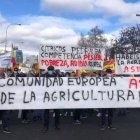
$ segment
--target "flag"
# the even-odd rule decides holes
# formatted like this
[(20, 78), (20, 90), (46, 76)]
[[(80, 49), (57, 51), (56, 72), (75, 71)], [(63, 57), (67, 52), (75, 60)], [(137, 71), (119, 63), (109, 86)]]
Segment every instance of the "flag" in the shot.
[(115, 60), (113, 59), (111, 59), (107, 61), (104, 61), (104, 65), (103, 69), (104, 73), (107, 69), (111, 69), (114, 74), (115, 72)]
[(12, 43), (11, 54), (11, 67), (13, 67), (17, 64), (16, 63), (15, 57), (13, 44)]

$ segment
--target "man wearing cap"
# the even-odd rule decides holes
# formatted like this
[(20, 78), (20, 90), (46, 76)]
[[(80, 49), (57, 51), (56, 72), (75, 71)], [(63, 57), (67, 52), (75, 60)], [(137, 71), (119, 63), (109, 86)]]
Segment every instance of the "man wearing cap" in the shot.
[[(43, 132), (47, 132), (49, 128), (49, 122), (50, 118), (49, 113), (49, 109), (45, 109), (44, 112), (43, 119), (44, 117), (44, 127)], [(49, 66), (47, 69), (47, 72), (41, 75), (41, 77), (57, 77), (57, 75), (54, 71), (54, 67), (53, 66)], [(60, 116), (60, 111), (58, 109), (54, 109), (55, 117), (55, 129), (57, 130), (61, 128), (59, 128)]]
[[(106, 128), (106, 118), (107, 116), (107, 121), (108, 125), (107, 128), (110, 129), (115, 130), (116, 128), (112, 126), (113, 112), (113, 108), (103, 108), (105, 109), (101, 109), (101, 129), (99, 130), (105, 130)], [(106, 72), (106, 77), (111, 77), (112, 75), (112, 70), (111, 69), (107, 69)]]
[(14, 70), (10, 77), (21, 77), (18, 71), (18, 68), (14, 68)]

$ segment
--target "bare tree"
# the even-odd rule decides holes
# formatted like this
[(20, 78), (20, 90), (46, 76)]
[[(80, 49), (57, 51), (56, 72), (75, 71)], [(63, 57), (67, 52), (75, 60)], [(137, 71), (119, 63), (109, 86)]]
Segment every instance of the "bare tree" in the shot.
[(104, 36), (103, 38), (103, 32), (104, 34), (103, 30), (99, 29), (97, 25), (96, 27), (93, 28), (88, 32), (89, 38), (87, 39), (89, 47), (100, 48), (102, 48), (106, 46), (107, 38), (106, 40)]
[(78, 43), (79, 46), (82, 47), (88, 47), (86, 36), (85, 38), (83, 33), (81, 33), (81, 37)]
[(114, 44), (113, 51), (115, 53), (140, 53), (140, 25), (137, 25), (132, 27), (128, 27), (126, 28), (121, 30), (120, 35), (116, 40)]
[(107, 40), (103, 35), (104, 31), (103, 33), (103, 30), (99, 29), (97, 25), (96, 27), (92, 28), (88, 33), (88, 36), (86, 37), (85, 38), (83, 34), (81, 34), (81, 37), (78, 44), (80, 45), (78, 46), (84, 47), (82, 46), (87, 47), (98, 48), (102, 48), (106, 47)]

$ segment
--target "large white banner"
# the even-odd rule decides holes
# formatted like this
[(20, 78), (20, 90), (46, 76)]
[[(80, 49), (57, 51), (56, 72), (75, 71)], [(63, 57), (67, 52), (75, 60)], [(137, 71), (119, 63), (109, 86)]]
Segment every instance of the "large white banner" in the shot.
[(12, 79), (14, 78), (2, 79), (0, 81), (0, 110), (23, 109), (55, 109), (78, 108), (123, 108), (123, 107), (127, 108), (140, 107), (140, 78), (106, 78), (108, 77), (100, 78), (96, 77), (90, 78), (81, 78), (83, 77), (77, 78), (47, 78), (43, 77), (41, 78), (36, 77), (32, 78), (18, 78)]
[(103, 69), (103, 65), (105, 53), (105, 51), (104, 49), (94, 48), (75, 47), (57, 46), (45, 46), (45, 45), (40, 47), (39, 64), (40, 68), (43, 69), (47, 69), (48, 66), (53, 66), (57, 69), (70, 70), (101, 70)]
[(134, 54), (116, 54), (115, 59), (115, 73), (118, 74), (140, 74), (140, 54), (136, 54), (132, 53)]

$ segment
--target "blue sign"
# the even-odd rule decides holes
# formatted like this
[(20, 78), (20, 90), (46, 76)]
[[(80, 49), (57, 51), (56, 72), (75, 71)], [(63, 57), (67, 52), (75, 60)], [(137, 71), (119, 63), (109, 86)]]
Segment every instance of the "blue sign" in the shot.
[(22, 63), (23, 61), (23, 55), (22, 50), (16, 50), (15, 53), (16, 64)]

